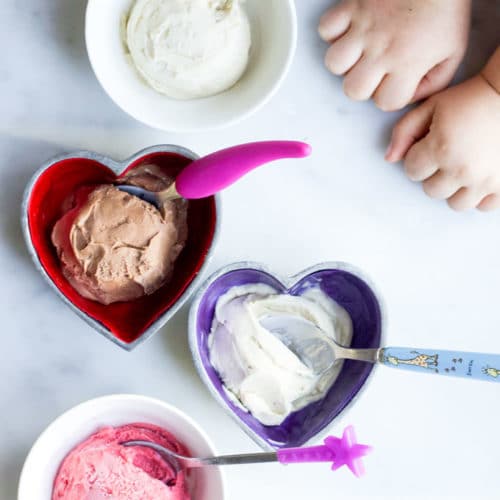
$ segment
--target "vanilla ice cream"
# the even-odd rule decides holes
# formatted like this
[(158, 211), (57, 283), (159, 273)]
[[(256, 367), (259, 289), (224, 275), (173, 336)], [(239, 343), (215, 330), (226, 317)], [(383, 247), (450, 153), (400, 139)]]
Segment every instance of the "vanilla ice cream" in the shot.
[[(153, 293), (166, 283), (172, 274), (175, 261), (184, 247), (187, 237), (187, 202), (183, 200), (168, 201), (159, 210), (152, 205), (111, 185), (101, 185), (86, 195), (78, 192), (73, 207), (55, 224), (52, 234), (52, 241), (57, 250), (64, 275), (80, 295), (103, 304), (133, 300)], [(168, 187), (168, 182), (156, 166), (144, 166), (136, 169), (123, 181), (157, 191)]]
[(313, 286), (299, 296), (278, 293), (274, 288), (261, 284), (250, 284), (232, 288), (218, 299), (209, 340), (210, 361), (220, 376), (226, 391), (258, 420), (265, 425), (280, 425), (288, 415), (324, 397), (334, 382), (343, 364), (339, 362), (324, 374), (318, 375), (277, 338), (260, 324), (260, 318), (272, 316), (297, 316), (313, 323), (327, 336), (346, 346), (350, 345), (352, 338), (352, 322), (347, 312), (317, 287)]
[(242, 76), (248, 63), (251, 41), (250, 24), (240, 0), (136, 0), (125, 22), (124, 38), (131, 60), (139, 73), (149, 85), (157, 91), (170, 97), (180, 99), (191, 99), (205, 97), (219, 93), (233, 86)]

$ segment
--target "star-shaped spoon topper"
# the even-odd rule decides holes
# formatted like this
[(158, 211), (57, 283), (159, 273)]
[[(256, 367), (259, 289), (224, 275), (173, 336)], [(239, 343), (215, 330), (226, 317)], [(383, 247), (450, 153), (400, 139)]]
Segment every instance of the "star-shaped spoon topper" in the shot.
[(280, 463), (284, 464), (299, 463), (324, 462), (332, 462), (332, 470), (336, 470), (345, 465), (359, 478), (365, 472), (361, 458), (367, 454), (373, 449), (370, 446), (357, 443), (353, 426), (348, 426), (345, 429), (341, 438), (333, 436), (326, 437), (323, 445), (309, 447), (281, 449), (277, 453), (277, 457)]
[(331, 450), (333, 457), (332, 470), (336, 470), (344, 465), (346, 465), (358, 478), (364, 474), (364, 467), (361, 458), (373, 450), (371, 446), (361, 444), (357, 443), (353, 426), (349, 426), (345, 428), (342, 438), (331, 436), (325, 439), (325, 446)]

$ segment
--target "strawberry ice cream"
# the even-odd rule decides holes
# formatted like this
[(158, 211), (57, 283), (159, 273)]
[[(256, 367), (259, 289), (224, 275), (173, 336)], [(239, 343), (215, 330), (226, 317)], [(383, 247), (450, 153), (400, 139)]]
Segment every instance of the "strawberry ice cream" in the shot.
[(149, 424), (139, 423), (113, 428), (103, 428), (73, 449), (62, 462), (54, 482), (52, 500), (191, 500), (189, 489), (187, 473), (182, 471), (176, 475), (172, 467), (153, 450), (143, 447), (124, 447), (121, 443), (132, 440), (142, 440), (154, 442), (181, 454), (188, 455), (188, 450), (169, 433), (162, 428)]

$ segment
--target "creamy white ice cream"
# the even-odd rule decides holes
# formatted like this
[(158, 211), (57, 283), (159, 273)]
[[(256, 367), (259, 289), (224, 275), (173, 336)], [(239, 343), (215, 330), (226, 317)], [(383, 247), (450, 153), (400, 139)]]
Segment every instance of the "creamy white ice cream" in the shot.
[(325, 396), (335, 380), (342, 366), (341, 361), (320, 377), (277, 338), (260, 324), (259, 320), (264, 317), (290, 315), (305, 319), (315, 324), (327, 336), (346, 346), (350, 345), (352, 338), (352, 322), (346, 311), (316, 287), (310, 288), (301, 297), (278, 293), (274, 288), (262, 284), (252, 284), (232, 288), (218, 300), (209, 341), (210, 361), (220, 376), (228, 393), (232, 396), (257, 419), (265, 425), (279, 425), (288, 415)]
[(182, 99), (201, 98), (219, 93), (233, 86), (241, 77), (247, 66), (251, 41), (250, 25), (240, 0), (229, 2), (222, 0), (137, 0), (131, 9), (126, 25), (126, 42), (133, 64), (149, 85), (159, 92), (173, 98)]

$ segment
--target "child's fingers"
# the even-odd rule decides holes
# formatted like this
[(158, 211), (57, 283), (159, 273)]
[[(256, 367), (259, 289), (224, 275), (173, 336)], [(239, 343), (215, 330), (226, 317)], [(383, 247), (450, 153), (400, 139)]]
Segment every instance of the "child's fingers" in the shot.
[(351, 16), (352, 12), (349, 4), (345, 3), (341, 3), (341, 4), (331, 8), (321, 17), (318, 28), (318, 31), (321, 38), (326, 41), (331, 42), (335, 40), (347, 32), (351, 22)]
[(374, 93), (373, 98), (376, 105), (383, 111), (393, 111), (398, 110), (409, 104), (414, 94), (419, 82), (420, 78), (417, 74), (407, 74), (394, 72), (386, 75), (379, 86)]
[(481, 201), (484, 195), (483, 193), (479, 193), (477, 190), (467, 187), (463, 187), (447, 200), (448, 205), (455, 210), (467, 210), (476, 207)]
[(489, 194), (481, 200), (477, 207), (479, 210), (484, 211), (490, 211), (495, 209), (500, 208), (500, 196), (496, 194)]
[(343, 88), (346, 95), (352, 99), (357, 100), (366, 100), (371, 97), (379, 85), (384, 76), (383, 68), (375, 66), (373, 61), (368, 60), (364, 55), (344, 77)]
[(405, 172), (409, 179), (416, 182), (421, 182), (435, 174), (438, 170), (438, 165), (432, 153), (432, 150), (426, 138), (424, 138), (411, 147), (406, 154), (404, 164)]
[(331, 45), (326, 54), (325, 59), (325, 63), (327, 67), (333, 74), (342, 75), (348, 71), (360, 59), (363, 50), (362, 39), (351, 32), (349, 32)]
[(448, 59), (433, 67), (422, 79), (418, 85), (414, 95), (411, 100), (413, 102), (423, 99), (445, 88), (451, 81), (459, 65), (459, 59)]
[(432, 120), (434, 109), (432, 101), (428, 101), (405, 114), (394, 127), (391, 140), (385, 156), (386, 160), (390, 162), (396, 162), (401, 160), (406, 154), (412, 145), (426, 135)]
[(458, 180), (440, 169), (436, 173), (422, 183), (425, 193), (430, 197), (436, 199), (447, 199), (454, 195), (462, 186), (460, 185)]

